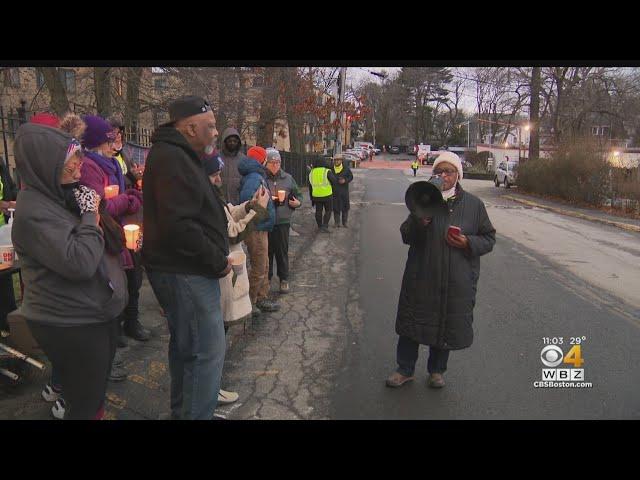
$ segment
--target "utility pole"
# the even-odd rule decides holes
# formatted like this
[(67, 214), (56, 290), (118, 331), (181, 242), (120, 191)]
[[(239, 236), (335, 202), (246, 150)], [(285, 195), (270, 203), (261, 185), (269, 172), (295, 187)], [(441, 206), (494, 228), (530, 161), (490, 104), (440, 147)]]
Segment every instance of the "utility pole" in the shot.
[(334, 155), (338, 155), (342, 153), (342, 147), (344, 132), (344, 116), (342, 112), (343, 105), (344, 101), (345, 91), (346, 74), (347, 68), (341, 66), (338, 81), (338, 97), (337, 102), (339, 109), (338, 115), (339, 125)]
[(528, 160), (537, 159), (539, 156), (540, 134), (539, 107), (540, 101), (541, 79), (541, 67), (532, 67), (530, 97), (529, 120), (530, 128)]

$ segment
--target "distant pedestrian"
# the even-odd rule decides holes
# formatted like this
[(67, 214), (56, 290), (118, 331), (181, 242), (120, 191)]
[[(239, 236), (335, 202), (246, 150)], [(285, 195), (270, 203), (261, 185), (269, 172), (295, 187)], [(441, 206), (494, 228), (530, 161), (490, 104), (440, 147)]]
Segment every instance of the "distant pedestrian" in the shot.
[[(397, 370), (385, 381), (388, 387), (399, 387), (412, 380), (418, 355), (419, 345), (430, 345), (430, 350), (427, 368), (429, 374), (428, 387), (440, 388), (445, 385), (443, 374), (446, 370), (450, 351), (468, 348), (473, 342), (473, 310), (476, 299), (477, 283), (480, 272), (480, 256), (491, 252), (495, 243), (495, 232), (482, 201), (477, 197), (463, 190), (459, 182), (463, 175), (462, 165), (459, 157), (452, 152), (445, 152), (438, 157), (433, 166), (434, 176), (442, 178), (442, 198), (431, 202), (429, 212), (423, 211), (418, 199), (411, 200), (411, 191), (407, 196), (407, 205), (412, 212), (400, 228), (403, 242), (410, 246), (406, 263), (398, 305), (395, 329), (399, 337), (397, 347)], [(414, 182), (409, 189), (419, 190), (424, 182)]]
[(320, 158), (313, 166), (309, 174), (309, 188), (311, 200), (316, 210), (315, 215), (318, 228), (321, 233), (330, 233), (328, 225), (333, 208), (333, 190), (332, 185), (336, 183), (335, 175), (332, 170), (329, 161)]
[(419, 163), (417, 159), (412, 162), (411, 167), (413, 171), (413, 176), (416, 177), (418, 169), (419, 169)]
[(353, 175), (349, 167), (344, 165), (343, 158), (340, 154), (334, 157), (333, 172), (336, 178), (333, 188), (333, 208), (335, 227), (340, 227), (341, 222), (344, 228), (347, 228), (348, 215), (350, 208), (349, 185), (353, 180)]

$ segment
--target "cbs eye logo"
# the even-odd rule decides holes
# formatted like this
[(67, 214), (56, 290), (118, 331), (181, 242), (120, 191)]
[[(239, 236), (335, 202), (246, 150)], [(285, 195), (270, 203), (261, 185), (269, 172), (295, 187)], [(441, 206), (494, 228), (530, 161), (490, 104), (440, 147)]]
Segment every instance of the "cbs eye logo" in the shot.
[(540, 354), (541, 360), (544, 365), (548, 367), (555, 367), (561, 364), (563, 360), (564, 354), (558, 346), (550, 345), (543, 348)]
[(565, 356), (561, 348), (555, 345), (550, 345), (544, 347), (541, 351), (540, 356), (542, 363), (546, 366), (552, 368), (556, 367), (562, 363), (571, 364), (576, 368), (580, 368), (584, 362), (581, 356), (581, 345), (574, 345)]

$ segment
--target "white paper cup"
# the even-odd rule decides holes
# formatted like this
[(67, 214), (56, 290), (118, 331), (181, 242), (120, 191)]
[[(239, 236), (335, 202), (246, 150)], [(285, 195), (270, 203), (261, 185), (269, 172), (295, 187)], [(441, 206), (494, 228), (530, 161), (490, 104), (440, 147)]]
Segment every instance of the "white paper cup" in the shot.
[(238, 275), (243, 272), (244, 264), (246, 260), (246, 254), (242, 252), (231, 252), (228, 257), (232, 264), (233, 271)]
[(11, 268), (15, 260), (15, 251), (13, 245), (0, 245), (0, 270)]
[(278, 199), (280, 202), (284, 202), (286, 197), (286, 191), (284, 190), (278, 190)]

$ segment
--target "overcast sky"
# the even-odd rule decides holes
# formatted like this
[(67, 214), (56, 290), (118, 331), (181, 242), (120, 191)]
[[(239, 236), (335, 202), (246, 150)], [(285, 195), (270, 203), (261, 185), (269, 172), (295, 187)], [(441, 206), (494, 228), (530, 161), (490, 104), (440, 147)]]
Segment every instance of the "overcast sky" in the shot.
[[(393, 74), (399, 72), (402, 67), (377, 67), (347, 67), (347, 84), (351, 83), (354, 87), (363, 80), (367, 80), (381, 83), (382, 79), (370, 73), (370, 71), (379, 72), (385, 71), (389, 74)], [(460, 104), (460, 108), (468, 113), (475, 113), (476, 109), (475, 90), (472, 82), (467, 82), (464, 88)], [(462, 68), (451, 68), (457, 73), (466, 76), (467, 72)]]

